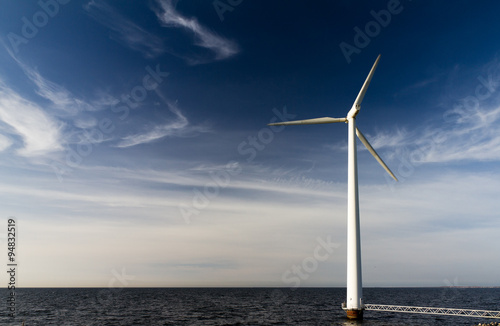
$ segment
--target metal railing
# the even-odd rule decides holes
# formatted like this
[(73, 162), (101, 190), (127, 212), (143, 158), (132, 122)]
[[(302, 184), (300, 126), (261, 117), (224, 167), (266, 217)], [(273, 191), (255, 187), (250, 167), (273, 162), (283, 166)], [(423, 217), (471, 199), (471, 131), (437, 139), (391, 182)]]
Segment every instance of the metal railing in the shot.
[(500, 318), (500, 311), (477, 310), (467, 309), (444, 308), (428, 307), (402, 306), (392, 305), (367, 304), (363, 305), (365, 310), (379, 311), (398, 312), (412, 313), (429, 314), (447, 315), (460, 316), (477, 317), (488, 318)]

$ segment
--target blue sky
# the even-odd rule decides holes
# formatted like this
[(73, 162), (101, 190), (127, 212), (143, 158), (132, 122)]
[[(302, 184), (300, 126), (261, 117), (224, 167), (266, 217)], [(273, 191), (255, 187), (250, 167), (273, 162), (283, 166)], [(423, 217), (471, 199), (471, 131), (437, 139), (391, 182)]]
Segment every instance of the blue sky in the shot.
[[(240, 0), (192, 1), (90, 1), (44, 0), (23, 2), (3, 1), (0, 16), (0, 188), (2, 213), (6, 224), (9, 215), (18, 218), (19, 286), (345, 286), (346, 256), (347, 125), (342, 124), (278, 127), (267, 127), (267, 123), (290, 119), (345, 116), (378, 54), (382, 55), (356, 123), (401, 181), (395, 184), (365, 149), (358, 145), (363, 272), (364, 286), (395, 286), (498, 285), (499, 254), (500, 124), (500, 56), (498, 3), (402, 1), (273, 2)], [(5, 232), (0, 239), (6, 247)]]

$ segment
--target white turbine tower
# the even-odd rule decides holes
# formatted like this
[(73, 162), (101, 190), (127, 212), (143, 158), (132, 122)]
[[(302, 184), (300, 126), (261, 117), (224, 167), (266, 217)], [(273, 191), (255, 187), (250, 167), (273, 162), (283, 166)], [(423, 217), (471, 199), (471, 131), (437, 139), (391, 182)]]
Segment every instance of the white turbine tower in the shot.
[(360, 243), (360, 232), (359, 211), (358, 188), (357, 161), (356, 135), (375, 158), (390, 175), (397, 181), (397, 178), (383, 161), (360, 131), (356, 127), (355, 121), (360, 109), (361, 104), (380, 59), (380, 54), (376, 60), (361, 89), (352, 107), (345, 118), (335, 118), (327, 117), (312, 119), (282, 122), (269, 124), (270, 126), (275, 125), (288, 125), (319, 124), (343, 122), (348, 123), (348, 194), (347, 223), (347, 294), (346, 303), (341, 306), (346, 312), (349, 319), (358, 319), (362, 318), (364, 306), (362, 296), (361, 250)]

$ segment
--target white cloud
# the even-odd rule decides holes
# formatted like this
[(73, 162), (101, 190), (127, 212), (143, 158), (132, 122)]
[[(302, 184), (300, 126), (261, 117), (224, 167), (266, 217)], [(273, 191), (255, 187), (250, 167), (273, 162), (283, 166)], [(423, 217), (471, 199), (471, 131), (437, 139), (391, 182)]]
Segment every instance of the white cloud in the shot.
[(116, 146), (122, 148), (134, 146), (151, 142), (168, 136), (183, 137), (187, 137), (196, 135), (200, 133), (209, 132), (210, 128), (203, 126), (190, 126), (188, 120), (182, 113), (175, 103), (165, 101), (165, 102), (169, 109), (174, 114), (176, 118), (174, 121), (164, 124), (155, 126), (148, 132), (137, 134), (124, 137), (120, 143)]
[[(97, 123), (97, 119), (87, 113), (101, 109), (108, 103), (98, 100), (93, 105), (75, 96), (65, 88), (45, 78), (35, 69), (28, 66), (18, 59), (13, 53), (9, 51), (11, 57), (35, 86), (35, 93), (50, 102), (48, 103), (30, 101), (25, 99), (3, 83), (0, 83), (1, 91), (4, 95), (1, 102), (3, 107), (0, 118), (9, 126), (7, 132), (20, 136), (25, 144), (24, 148), (18, 149), (17, 153), (22, 156), (40, 156), (48, 153), (63, 150), (64, 144), (81, 141), (80, 138), (74, 140), (75, 131), (95, 127)], [(57, 118), (65, 119), (66, 125)], [(4, 147), (9, 143), (4, 142)]]
[(148, 32), (120, 14), (114, 9), (102, 1), (98, 1), (92, 0), (84, 7), (94, 19), (116, 33), (112, 37), (134, 50), (143, 53), (144, 56), (151, 58), (158, 56), (164, 52), (164, 48), (162, 39)]
[(46, 79), (38, 72), (20, 63), (21, 66), (28, 77), (37, 87), (36, 93), (46, 99), (53, 103), (54, 107), (65, 112), (66, 113), (72, 115), (76, 114), (81, 111), (93, 110), (91, 105), (81, 100), (76, 98), (67, 90), (63, 87)]
[(61, 138), (62, 123), (54, 119), (44, 112), (43, 109), (36, 104), (25, 99), (2, 83), (0, 83), (0, 120), (4, 123), (9, 126), (8, 132), (20, 136), (25, 146), (17, 150), (17, 153), (22, 156), (35, 156), (44, 154), (62, 149)]
[(12, 141), (8, 138), (5, 136), (0, 134), (0, 152), (3, 151), (12, 145)]
[(16, 62), (26, 75), (37, 87), (35, 93), (51, 102), (52, 103), (51, 107), (59, 111), (54, 114), (62, 116), (72, 116), (85, 111), (94, 111), (100, 109), (101, 107), (97, 101), (97, 105), (92, 105), (83, 100), (76, 97), (69, 91), (65, 88), (43, 77), (37, 70), (32, 68), (25, 64), (19, 59), (9, 50), (7, 50), (12, 59)]
[(412, 142), (411, 136), (407, 130), (403, 129), (397, 128), (391, 132), (386, 130), (379, 132), (374, 135), (366, 135), (366, 137), (369, 141), (372, 146), (376, 149), (381, 149), (387, 147), (391, 148), (396, 147), (407, 145)]
[(392, 131), (384, 131), (367, 137), (375, 149), (387, 147), (392, 149), (392, 156), (405, 156), (405, 159), (419, 163), (440, 163), (464, 161), (500, 161), (500, 105), (492, 107), (481, 107), (458, 114), (450, 110), (445, 113), (445, 118), (439, 118), (431, 124), (409, 131), (405, 129), (396, 128)]
[[(163, 10), (157, 13), (159, 20), (168, 27), (172, 26), (173, 27), (183, 28), (193, 33), (196, 39), (196, 45), (210, 50), (215, 53), (215, 59), (219, 60), (227, 58), (239, 52), (238, 46), (233, 42), (219, 36), (212, 32), (201, 24), (194, 18), (188, 18), (177, 12), (171, 0), (157, 0)], [(197, 63), (194, 60), (193, 63)]]
[(85, 117), (81, 117), (74, 120), (74, 124), (77, 128), (84, 129), (88, 129), (96, 126), (98, 122), (97, 119), (91, 116), (83, 116)]

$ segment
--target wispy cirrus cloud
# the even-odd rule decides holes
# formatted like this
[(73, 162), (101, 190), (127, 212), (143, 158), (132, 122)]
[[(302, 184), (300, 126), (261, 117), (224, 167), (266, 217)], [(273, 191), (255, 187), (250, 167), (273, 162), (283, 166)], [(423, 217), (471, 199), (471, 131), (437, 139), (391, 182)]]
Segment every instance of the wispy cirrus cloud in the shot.
[[(97, 120), (86, 112), (99, 110), (106, 106), (98, 101), (91, 103), (77, 97), (64, 87), (45, 78), (38, 70), (27, 65), (6, 48), (7, 52), (22, 70), (34, 86), (34, 93), (48, 102), (27, 100), (0, 80), (0, 84), (2, 100), (2, 110), (0, 118), (5, 124), (4, 129), (4, 137), (9, 134), (21, 137), (25, 147), (17, 149), (17, 154), (25, 157), (41, 156), (53, 152), (63, 150), (64, 146), (73, 141), (72, 136), (76, 130), (91, 128), (97, 124)], [(15, 137), (13, 139), (7, 138), (0, 141), (0, 150), (3, 150), (17, 143)]]
[(5, 136), (0, 134), (0, 152), (3, 151), (8, 148), (12, 145), (12, 142), (9, 138)]
[(209, 132), (210, 128), (207, 126), (194, 126), (190, 125), (188, 119), (183, 114), (176, 104), (166, 100), (164, 101), (171, 112), (176, 116), (176, 120), (161, 125), (157, 125), (147, 132), (124, 137), (117, 147), (124, 148), (152, 142), (159, 139), (170, 136), (181, 137), (188, 137), (196, 135), (200, 133)]
[(500, 161), (500, 106), (489, 108), (477, 108), (474, 112), (470, 112), (467, 119), (458, 121), (455, 125), (442, 129), (426, 130), (423, 136), (423, 142), (428, 142), (432, 140), (428, 146), (429, 149), (424, 157), (426, 162), (445, 162), (465, 160), (468, 161)]
[(500, 105), (492, 107), (478, 107), (473, 110), (469, 110), (465, 116), (456, 116), (452, 122), (447, 123), (443, 121), (439, 124), (433, 123), (432, 125), (410, 131), (403, 129), (397, 128), (392, 131), (386, 131), (367, 136), (375, 149), (391, 148), (395, 155), (410, 155), (418, 159), (418, 163), (440, 163), (462, 161), (500, 161)]
[[(195, 44), (198, 46), (211, 50), (215, 55), (215, 60), (221, 60), (229, 57), (239, 52), (237, 44), (220, 36), (217, 35), (201, 24), (194, 18), (188, 18), (182, 15), (176, 10), (172, 0), (156, 0), (162, 9), (156, 12), (158, 19), (167, 27), (175, 27), (184, 29), (193, 33), (196, 39)], [(189, 59), (192, 64), (201, 63), (199, 60)]]
[(24, 145), (17, 150), (18, 155), (29, 157), (41, 155), (62, 149), (62, 132), (63, 124), (49, 115), (37, 104), (23, 98), (17, 93), (0, 81), (0, 119), (4, 126), (4, 130), (8, 133), (21, 138)]
[(38, 95), (50, 101), (53, 107), (72, 116), (83, 111), (94, 111), (95, 107), (83, 100), (76, 97), (73, 94), (63, 87), (43, 77), (38, 71), (27, 66), (21, 63), (19, 63), (27, 76), (37, 87), (35, 91)]
[(163, 41), (162, 39), (147, 31), (122, 15), (109, 5), (102, 1), (92, 0), (85, 7), (86, 10), (90, 15), (94, 19), (114, 32), (111, 37), (135, 51), (141, 52), (146, 57), (153, 58), (165, 52)]
[(57, 110), (56, 115), (61, 116), (68, 116), (75, 115), (79, 112), (86, 111), (93, 111), (98, 110), (103, 106), (98, 104), (94, 105), (74, 96), (72, 93), (62, 86), (49, 80), (42, 76), (38, 70), (29, 66), (22, 61), (4, 44), (2, 44), (11, 57), (18, 65), (24, 73), (36, 86), (35, 93), (51, 102), (50, 107)]
[[(376, 133), (376, 135), (365, 135), (368, 140), (372, 146), (376, 149), (380, 149), (385, 147), (392, 148), (406, 146), (414, 142), (414, 136), (404, 128), (396, 128), (391, 131), (384, 130)], [(366, 148), (363, 145), (361, 148), (362, 149)]]

